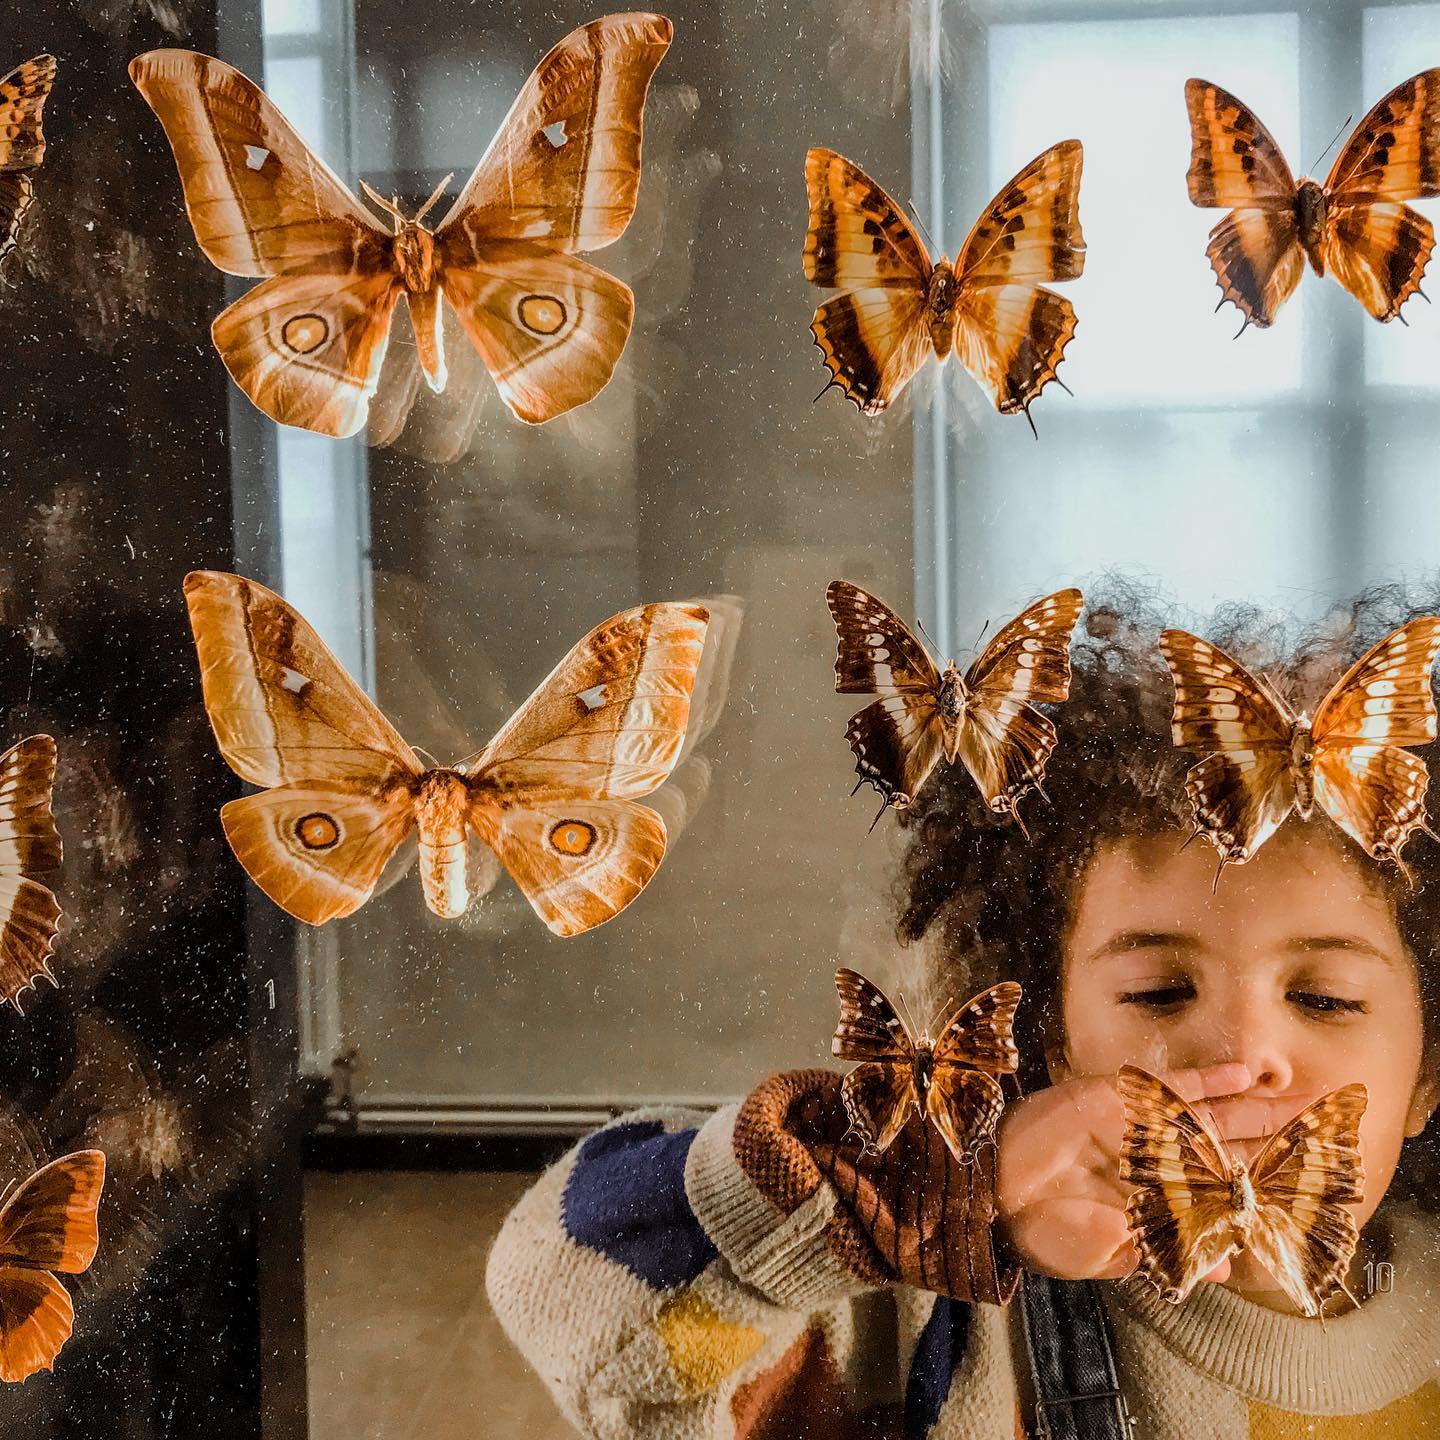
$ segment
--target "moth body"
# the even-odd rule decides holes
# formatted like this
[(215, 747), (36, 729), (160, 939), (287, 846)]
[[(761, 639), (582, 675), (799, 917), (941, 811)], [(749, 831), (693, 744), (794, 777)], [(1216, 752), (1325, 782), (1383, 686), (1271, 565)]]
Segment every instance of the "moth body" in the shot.
[(420, 874), (427, 906), (442, 918), (454, 918), (463, 914), (469, 905), (467, 874), (468, 843), (466, 823), (470, 804), (469, 785), (460, 772), (446, 768), (426, 771), (417, 782), (415, 812), (419, 835)]
[(958, 320), (958, 308), (960, 284), (952, 265), (947, 259), (941, 258), (933, 270), (929, 281), (926, 314), (931, 342), (938, 358), (942, 361), (947, 358), (953, 348)]
[(433, 205), (443, 189), (443, 183), (414, 218), (405, 218), (394, 205), (384, 207), (393, 215), (394, 233), (391, 243), (391, 262), (404, 287), (421, 367), (430, 389), (437, 393), (444, 391), (447, 377), (441, 330), (440, 290), (439, 285), (441, 266), (433, 233), (421, 223), (421, 218)]
[(916, 1110), (923, 1114), (934, 1070), (934, 1060), (933, 1045), (928, 1036), (922, 1035), (915, 1045), (915, 1051), (912, 1063), (912, 1075), (914, 1086)]
[(1312, 178), (1305, 177), (1298, 183), (1296, 201), (1296, 220), (1299, 241), (1315, 273), (1321, 276), (1325, 274), (1324, 248), (1327, 226), (1327, 198), (1321, 185)]

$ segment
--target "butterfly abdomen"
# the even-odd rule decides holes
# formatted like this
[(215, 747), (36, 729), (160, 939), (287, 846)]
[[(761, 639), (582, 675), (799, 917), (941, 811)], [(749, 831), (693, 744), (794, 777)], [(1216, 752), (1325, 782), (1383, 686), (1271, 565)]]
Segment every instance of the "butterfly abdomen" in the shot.
[(953, 347), (958, 318), (959, 282), (949, 261), (942, 258), (935, 266), (929, 281), (926, 316), (931, 340), (937, 357), (943, 361), (950, 353)]
[(1296, 207), (1296, 220), (1299, 239), (1312, 267), (1319, 276), (1325, 274), (1324, 245), (1327, 217), (1327, 200), (1323, 188), (1314, 180), (1307, 177), (1301, 180), (1297, 188)]
[(470, 803), (467, 780), (455, 770), (437, 769), (426, 772), (419, 782), (416, 800), (416, 817), (419, 833), (420, 876), (427, 905), (436, 914), (445, 918), (456, 918), (468, 909), (469, 897), (466, 871), (468, 852), (466, 821)]

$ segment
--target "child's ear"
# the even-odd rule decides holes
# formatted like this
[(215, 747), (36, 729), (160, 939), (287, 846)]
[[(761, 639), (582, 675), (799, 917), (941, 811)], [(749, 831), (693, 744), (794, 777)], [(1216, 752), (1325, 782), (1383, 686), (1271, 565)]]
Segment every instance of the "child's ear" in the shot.
[(1047, 1066), (1052, 1084), (1059, 1084), (1070, 1078), (1072, 1072), (1063, 1039), (1056, 1038), (1046, 1043), (1045, 1052)]
[(1426, 1065), (1413, 1092), (1404, 1132), (1407, 1138), (1414, 1138), (1422, 1133), (1440, 1101), (1440, 1075), (1432, 1058)]

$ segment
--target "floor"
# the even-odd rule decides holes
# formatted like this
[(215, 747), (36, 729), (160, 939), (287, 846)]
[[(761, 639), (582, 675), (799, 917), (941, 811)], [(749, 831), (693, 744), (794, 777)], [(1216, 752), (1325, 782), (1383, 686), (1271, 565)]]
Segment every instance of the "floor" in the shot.
[(534, 1176), (514, 1173), (312, 1172), (306, 1178), (307, 1286), (311, 1440), (476, 1440), (573, 1440), (574, 1432), (561, 1420), (546, 1391), (505, 1340), (488, 1307), (483, 1288), (484, 1260), (501, 1220)]

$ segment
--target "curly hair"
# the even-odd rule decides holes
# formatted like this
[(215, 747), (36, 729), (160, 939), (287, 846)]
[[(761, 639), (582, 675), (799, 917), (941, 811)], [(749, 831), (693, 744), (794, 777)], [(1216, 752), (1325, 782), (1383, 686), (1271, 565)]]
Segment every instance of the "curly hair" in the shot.
[[(1045, 790), (1052, 803), (1031, 800), (1024, 820), (1030, 836), (988, 810), (962, 766), (940, 767), (900, 819), (908, 834), (899, 883), (898, 935), (904, 945), (933, 937), (932, 963), (974, 989), (1008, 977), (1020, 981), (1027, 997), (1016, 1020), (1025, 1090), (1049, 1084), (1044, 1047), (1059, 1032), (1060, 953), (1073, 897), (1095, 854), (1107, 842), (1192, 829), (1183, 777), (1198, 757), (1172, 747), (1169, 723), (1174, 689), (1156, 644), (1159, 630), (1177, 621), (1144, 589), (1107, 576), (1089, 600), (1073, 642), (1070, 699), (1052, 713), (1060, 739), (1047, 768)], [(1304, 631), (1253, 606), (1228, 606), (1201, 624), (1180, 622), (1267, 676), (1293, 701), (1312, 708), (1325, 688), (1371, 645), (1415, 616), (1440, 613), (1440, 587), (1416, 596), (1397, 585), (1368, 590)], [(1422, 839), (1405, 849), (1414, 884), (1408, 886), (1392, 865), (1373, 865), (1373, 882), (1392, 905), (1399, 929), (1417, 963), (1429, 1052), (1440, 1047), (1440, 845)], [(1409, 1195), (1440, 1214), (1440, 1147), (1430, 1128), (1423, 1142), (1409, 1141), (1391, 1195)], [(1440, 761), (1440, 742), (1416, 749), (1433, 772)], [(1322, 827), (1353, 853), (1359, 854), (1327, 820)]]

